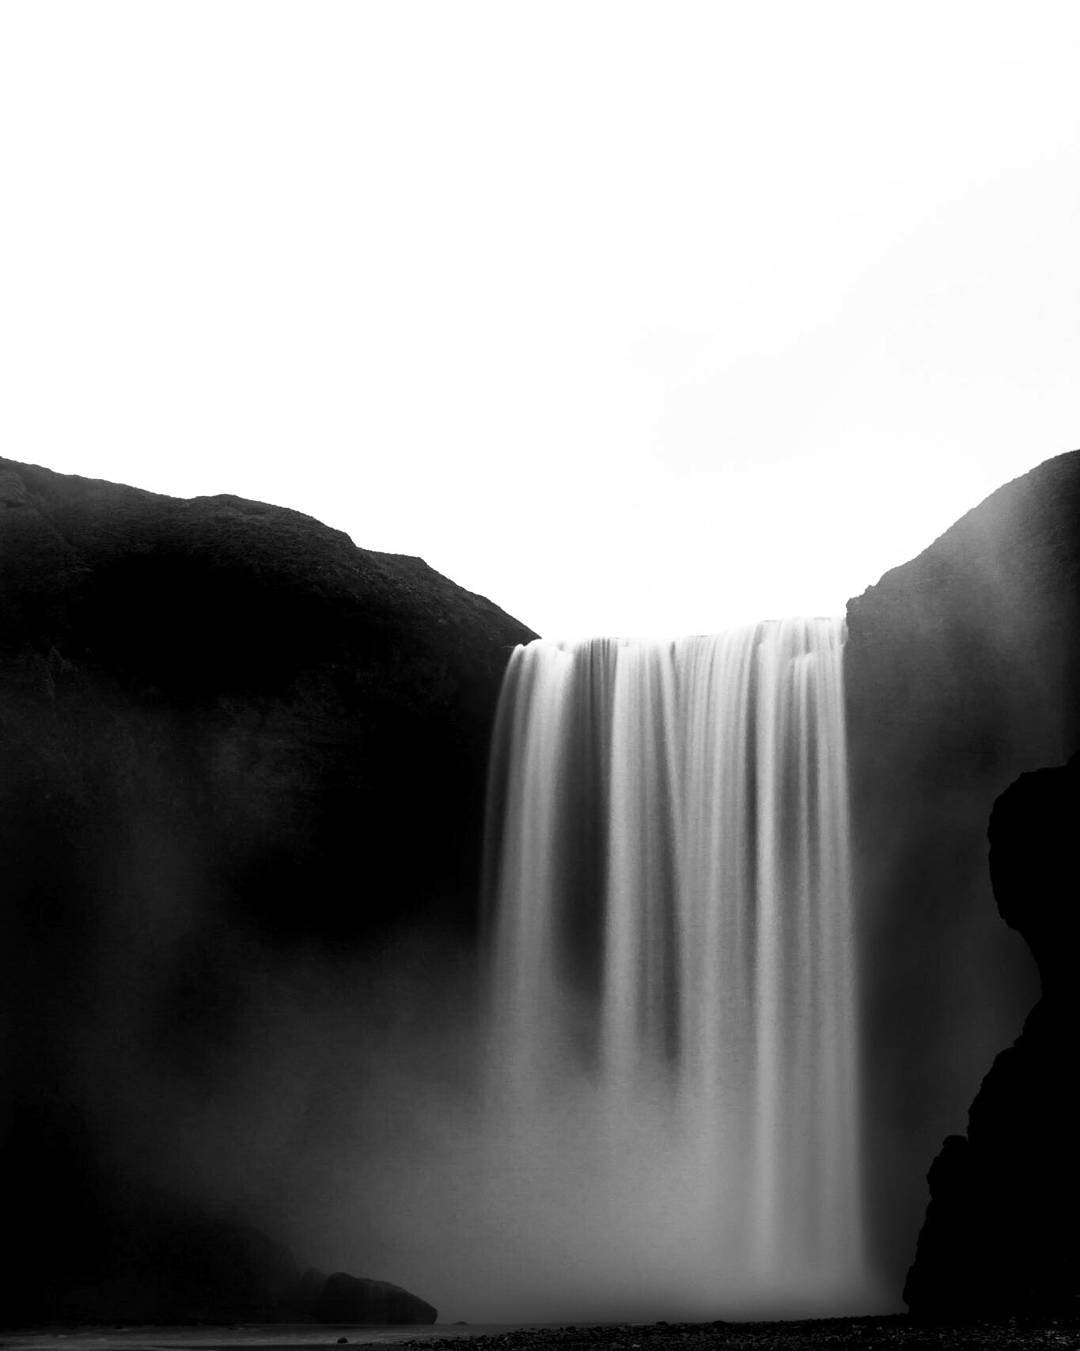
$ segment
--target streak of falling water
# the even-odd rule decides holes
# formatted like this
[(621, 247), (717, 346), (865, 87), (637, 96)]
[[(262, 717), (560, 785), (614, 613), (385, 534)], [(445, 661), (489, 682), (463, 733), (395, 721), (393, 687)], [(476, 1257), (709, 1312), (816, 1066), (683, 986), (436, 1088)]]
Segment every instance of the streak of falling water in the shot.
[[(649, 1247), (635, 1251), (633, 1279), (663, 1290), (665, 1251), (709, 1248), (702, 1269), (716, 1271), (716, 1299), (756, 1301), (756, 1307), (848, 1312), (865, 1291), (849, 828), (842, 678), (842, 620), (785, 620), (676, 642), (599, 640), (568, 644), (537, 641), (514, 651), (505, 681), (493, 747), (488, 834), (490, 1082), (503, 1129), (526, 1138), (555, 1100), (581, 1096), (596, 1153), (575, 1133), (552, 1168), (579, 1163), (583, 1187), (632, 1222), (635, 1187), (642, 1196), (641, 1222), (655, 1237), (657, 1273), (649, 1272)], [(672, 1204), (650, 1201), (642, 1170), (662, 1179)]]

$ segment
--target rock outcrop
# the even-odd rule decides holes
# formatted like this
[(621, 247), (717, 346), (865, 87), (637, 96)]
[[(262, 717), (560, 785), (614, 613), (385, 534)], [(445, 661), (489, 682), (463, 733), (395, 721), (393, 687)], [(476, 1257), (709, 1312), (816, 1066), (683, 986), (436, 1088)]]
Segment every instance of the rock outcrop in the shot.
[(993, 801), (1016, 776), (1033, 765), (1060, 763), (1080, 744), (1080, 451), (1056, 457), (996, 491), (913, 560), (891, 571), (849, 605), (845, 668), (862, 952), (864, 1073), (869, 1098), (867, 1124), (869, 1210), (877, 1256), (898, 1295), (925, 1207), (924, 1172), (944, 1135), (960, 1129), (983, 1067), (1015, 1037), (1035, 996), (1034, 972), (1025, 946), (996, 917), (984, 860), (984, 829)]
[(1077, 824), (1080, 820), (1080, 756), (1066, 766), (1022, 775), (995, 803), (990, 823), (990, 874), (1001, 917), (1025, 937), (1039, 965), (1043, 993), (1014, 1045), (997, 1056), (971, 1107), (966, 1136), (949, 1136), (929, 1173), (931, 1198), (904, 1294), (913, 1315), (936, 1318), (1075, 1315), (1080, 1304), (1080, 1239), (1074, 1219), (1080, 1204), (1080, 1158), (1076, 1142), (1074, 1068), (1080, 1036), (1080, 995), (1074, 974), (1080, 934), (1080, 867), (1076, 855)]
[[(115, 1288), (148, 1194), (243, 1208), (276, 1173), (291, 1155), (284, 1119), (310, 1131), (295, 1073), (329, 1076), (348, 987), (351, 1044), (386, 1013), (363, 967), (347, 965), (369, 951), (408, 948), (417, 932), (446, 935), (439, 957), (450, 961), (455, 937), (464, 951), (476, 921), (487, 747), (502, 671), (514, 645), (534, 635), (491, 603), (458, 587), (418, 559), (370, 552), (303, 514), (232, 497), (176, 499), (0, 460), (0, 845), (5, 883), (0, 928), (0, 1053), (7, 1110), (0, 1119), (5, 1230), (18, 1238), (7, 1271), (0, 1315), (6, 1322), (52, 1316), (81, 1290), (102, 1317), (100, 1293)], [(300, 1021), (324, 999), (324, 1047), (307, 1050)]]
[(436, 1321), (437, 1309), (400, 1287), (384, 1281), (355, 1277), (338, 1271), (328, 1278), (313, 1308), (314, 1315), (320, 1322), (352, 1324), (430, 1324)]
[(438, 1312), (428, 1303), (397, 1285), (339, 1272), (330, 1277), (309, 1267), (303, 1274), (291, 1251), (255, 1228), (164, 1201), (149, 1205), (145, 1199), (107, 1232), (112, 1258), (105, 1268), (95, 1272), (92, 1254), (87, 1254), (88, 1268), (83, 1284), (64, 1282), (53, 1268), (39, 1274), (48, 1295), (49, 1322), (71, 1322), (145, 1324), (206, 1323), (291, 1323), (414, 1324), (435, 1322)]

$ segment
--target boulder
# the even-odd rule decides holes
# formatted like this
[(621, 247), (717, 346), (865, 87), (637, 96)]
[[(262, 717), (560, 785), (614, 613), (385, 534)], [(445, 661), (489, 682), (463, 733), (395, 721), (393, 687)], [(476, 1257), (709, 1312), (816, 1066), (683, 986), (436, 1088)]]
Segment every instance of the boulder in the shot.
[(352, 1276), (341, 1271), (329, 1276), (313, 1310), (316, 1319), (324, 1323), (385, 1324), (431, 1324), (437, 1320), (437, 1310), (418, 1297), (391, 1283)]

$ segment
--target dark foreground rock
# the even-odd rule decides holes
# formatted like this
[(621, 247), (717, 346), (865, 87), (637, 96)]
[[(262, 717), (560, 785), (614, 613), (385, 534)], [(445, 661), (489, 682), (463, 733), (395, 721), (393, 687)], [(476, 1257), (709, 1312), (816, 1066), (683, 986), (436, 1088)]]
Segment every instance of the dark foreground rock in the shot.
[(437, 1309), (398, 1286), (387, 1282), (355, 1277), (339, 1272), (329, 1277), (313, 1306), (313, 1314), (319, 1321), (327, 1323), (382, 1324), (430, 1324), (437, 1320)]
[(845, 663), (863, 984), (869, 1207), (875, 1245), (895, 1291), (899, 1292), (925, 1208), (925, 1167), (946, 1134), (960, 1129), (986, 1065), (1016, 1037), (1038, 990), (1026, 945), (995, 914), (985, 862), (985, 828), (993, 802), (1020, 773), (1035, 766), (1062, 763), (1080, 744), (1080, 451), (1056, 457), (1003, 487), (967, 514), (916, 558), (894, 569), (849, 605)]
[(1076, 851), (1080, 813), (1080, 756), (1066, 766), (1022, 775), (995, 803), (990, 823), (990, 874), (1001, 917), (1026, 938), (1039, 965), (1043, 993), (1015, 1044), (996, 1058), (971, 1106), (966, 1136), (948, 1137), (929, 1174), (931, 1199), (904, 1294), (912, 1312), (940, 1316), (985, 1315), (998, 1312), (1075, 1315), (1080, 1309), (1080, 1156), (1076, 1126), (1076, 1062), (1080, 1036), (1080, 988), (1075, 977), (1080, 940), (1080, 864)]

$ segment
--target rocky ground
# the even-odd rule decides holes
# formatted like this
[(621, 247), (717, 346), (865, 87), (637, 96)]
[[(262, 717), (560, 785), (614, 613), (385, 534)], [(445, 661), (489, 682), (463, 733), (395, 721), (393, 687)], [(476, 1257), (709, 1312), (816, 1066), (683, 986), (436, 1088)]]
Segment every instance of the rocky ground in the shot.
[[(899, 1348), (910, 1351), (992, 1348), (1080, 1348), (1080, 1319), (952, 1325), (920, 1324), (902, 1315), (893, 1316), (768, 1322), (718, 1322), (699, 1324), (603, 1325), (516, 1329), (505, 1334), (471, 1337), (469, 1351), (585, 1351), (594, 1347), (621, 1351), (767, 1351), (795, 1351), (799, 1348), (828, 1348), (832, 1351), (869, 1351), (873, 1348)], [(458, 1338), (444, 1337), (402, 1344), (423, 1351), (461, 1351), (452, 1345)]]
[(1080, 1318), (1034, 1321), (1017, 1320), (953, 1325), (920, 1323), (898, 1314), (891, 1316), (761, 1322), (670, 1323), (504, 1327), (465, 1325), (375, 1327), (299, 1325), (260, 1325), (42, 1329), (0, 1333), (1, 1351), (337, 1351), (378, 1347), (382, 1351), (771, 1351), (827, 1348), (831, 1351), (994, 1351), (1000, 1348), (1021, 1348), (1033, 1351), (1080, 1351)]

